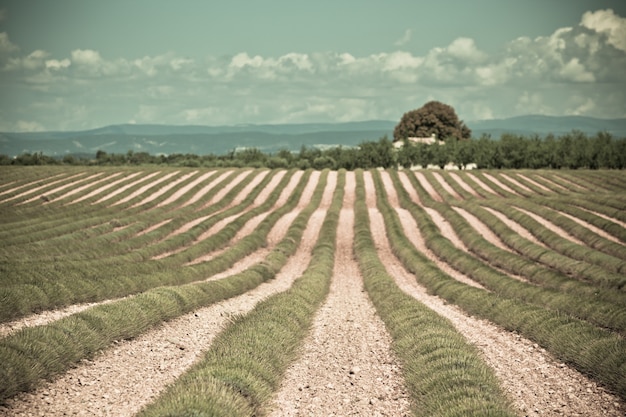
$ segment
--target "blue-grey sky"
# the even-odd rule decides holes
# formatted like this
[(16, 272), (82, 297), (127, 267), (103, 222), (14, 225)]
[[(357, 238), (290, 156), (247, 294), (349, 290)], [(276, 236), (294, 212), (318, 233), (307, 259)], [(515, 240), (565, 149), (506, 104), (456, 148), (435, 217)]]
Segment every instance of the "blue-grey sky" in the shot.
[(415, 0), (263, 0), (184, 0), (176, 2), (168, 0), (0, 0), (0, 131), (79, 130), (121, 123), (211, 124), (333, 122), (376, 119), (399, 120), (403, 113), (434, 99), (450, 104), (465, 121), (529, 114), (584, 115), (609, 118), (626, 117), (626, 2), (622, 0), (441, 0), (436, 2)]

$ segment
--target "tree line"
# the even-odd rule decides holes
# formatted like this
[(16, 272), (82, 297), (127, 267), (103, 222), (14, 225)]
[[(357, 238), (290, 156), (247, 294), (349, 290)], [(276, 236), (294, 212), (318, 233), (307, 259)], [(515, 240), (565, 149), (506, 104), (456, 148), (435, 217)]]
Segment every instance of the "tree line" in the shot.
[(152, 155), (145, 152), (110, 153), (100, 150), (94, 155), (66, 155), (60, 158), (37, 153), (25, 153), (12, 158), (6, 155), (0, 155), (0, 165), (88, 165), (113, 166), (150, 164), (193, 167), (244, 167), (338, 169), (402, 168), (436, 166), (442, 168), (451, 162), (462, 169), (473, 163), (477, 169), (626, 169), (626, 138), (616, 138), (604, 131), (591, 136), (579, 131), (573, 131), (564, 135), (530, 136), (503, 134), (498, 140), (485, 135), (477, 139), (464, 140), (450, 139), (432, 144), (413, 143), (405, 139), (402, 147), (395, 147), (393, 142), (385, 136), (376, 141), (366, 141), (355, 147), (333, 147), (325, 149), (303, 146), (298, 153), (286, 149), (273, 153), (265, 153), (255, 148), (235, 150), (222, 155), (211, 154), (205, 155), (186, 154)]

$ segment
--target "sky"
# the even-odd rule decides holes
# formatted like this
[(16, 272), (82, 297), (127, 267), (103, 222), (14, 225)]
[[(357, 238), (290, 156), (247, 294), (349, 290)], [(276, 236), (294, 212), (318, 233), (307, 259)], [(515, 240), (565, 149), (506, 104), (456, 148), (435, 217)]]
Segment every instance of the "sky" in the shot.
[(461, 119), (471, 121), (531, 114), (590, 116), (604, 118), (626, 117), (626, 1), (622, 0), (384, 0), (257, 0), (132, 0), (0, 0), (0, 131), (83, 130), (115, 124), (235, 125), (380, 120), (400, 120), (403, 114), (435, 99), (453, 106)]

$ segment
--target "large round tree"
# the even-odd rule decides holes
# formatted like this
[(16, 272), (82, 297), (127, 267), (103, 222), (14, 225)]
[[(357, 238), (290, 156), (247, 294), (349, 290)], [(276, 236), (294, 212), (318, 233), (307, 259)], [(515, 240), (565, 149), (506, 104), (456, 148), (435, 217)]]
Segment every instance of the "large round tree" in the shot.
[(429, 137), (434, 134), (437, 139), (442, 140), (446, 140), (450, 138), (455, 138), (459, 140), (469, 139), (471, 136), (471, 131), (458, 117), (453, 107), (437, 101), (430, 101), (420, 108), (405, 113), (394, 130), (394, 142), (412, 137)]

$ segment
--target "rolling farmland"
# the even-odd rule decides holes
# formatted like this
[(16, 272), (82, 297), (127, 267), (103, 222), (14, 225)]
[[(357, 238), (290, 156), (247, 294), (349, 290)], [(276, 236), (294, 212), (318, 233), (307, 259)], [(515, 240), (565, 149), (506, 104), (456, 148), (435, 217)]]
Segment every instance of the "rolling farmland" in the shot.
[(626, 175), (620, 171), (338, 171), (145, 167), (41, 167), (1, 167), (0, 181), (0, 415), (268, 415), (272, 416), (325, 415), (547, 415), (622, 416), (626, 411)]

